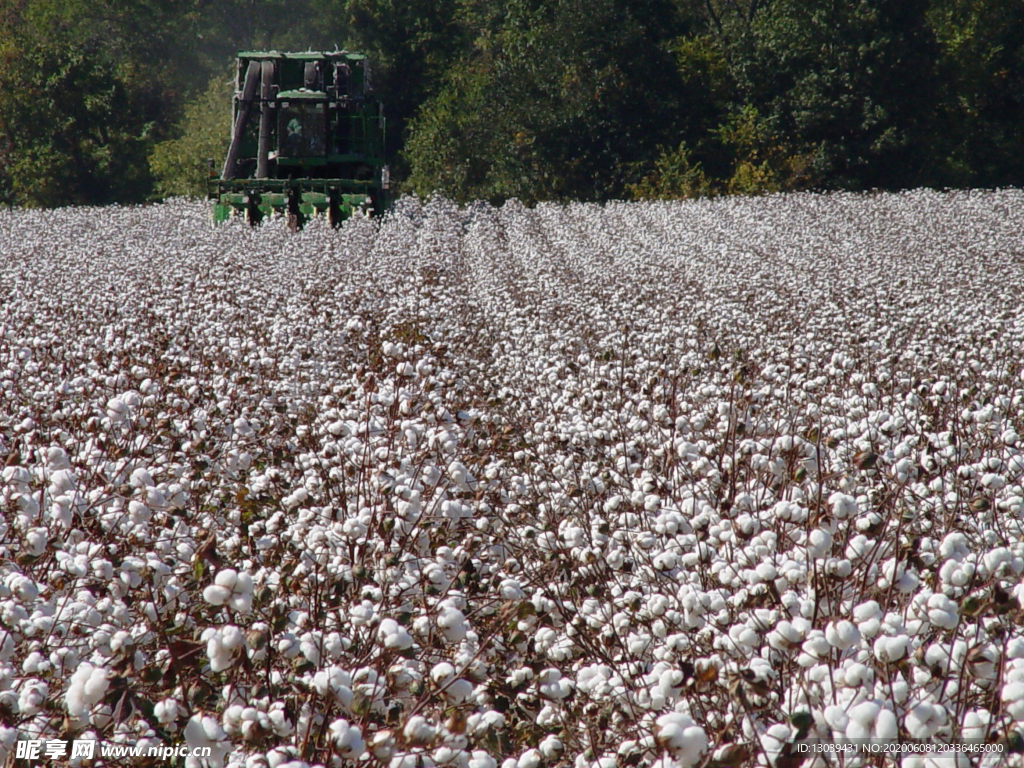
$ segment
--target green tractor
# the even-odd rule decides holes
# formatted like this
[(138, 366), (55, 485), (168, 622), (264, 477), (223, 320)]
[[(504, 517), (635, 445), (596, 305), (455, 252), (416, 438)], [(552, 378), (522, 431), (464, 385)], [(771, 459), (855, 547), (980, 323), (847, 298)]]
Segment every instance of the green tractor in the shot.
[(208, 192), (214, 203), (214, 220), (219, 224), (233, 215), (243, 215), (252, 226), (273, 214), (285, 215), (293, 228), (301, 227), (313, 216), (324, 215), (335, 227), (360, 209), (380, 216), (388, 205), (389, 173), (384, 161), (384, 120), (382, 104), (374, 98), (369, 62), (364, 55), (345, 51), (293, 53), (271, 52), (240, 52), (238, 56), (231, 141), (220, 177), (213, 176), (212, 160)]

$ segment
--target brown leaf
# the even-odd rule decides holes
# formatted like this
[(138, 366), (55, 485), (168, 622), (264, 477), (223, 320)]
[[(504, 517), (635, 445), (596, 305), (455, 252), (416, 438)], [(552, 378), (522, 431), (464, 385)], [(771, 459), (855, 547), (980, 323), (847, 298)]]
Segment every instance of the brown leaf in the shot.
[(220, 568), (222, 564), (222, 560), (216, 551), (216, 535), (212, 533), (200, 546), (195, 553), (195, 558), (205, 562), (216, 568)]
[(853, 458), (855, 465), (862, 470), (867, 470), (873, 468), (876, 464), (879, 458), (877, 454), (869, 450), (856, 453)]
[(711, 765), (717, 768), (733, 768), (745, 763), (751, 756), (751, 750), (747, 745), (734, 743), (725, 746), (717, 758), (712, 761)]

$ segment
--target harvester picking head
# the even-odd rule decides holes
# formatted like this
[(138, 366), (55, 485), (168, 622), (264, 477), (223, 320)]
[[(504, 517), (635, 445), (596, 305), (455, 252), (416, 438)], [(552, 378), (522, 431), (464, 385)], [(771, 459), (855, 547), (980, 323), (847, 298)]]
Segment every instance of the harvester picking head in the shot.
[(300, 227), (313, 216), (325, 216), (335, 227), (360, 209), (379, 216), (389, 203), (389, 173), (384, 161), (384, 120), (382, 104), (374, 98), (369, 61), (361, 54), (343, 51), (292, 53), (272, 51), (238, 53), (231, 141), (219, 178), (212, 174), (208, 184), (208, 197), (214, 201), (214, 221), (219, 223), (240, 214), (253, 226), (272, 214), (285, 215), (292, 226)]

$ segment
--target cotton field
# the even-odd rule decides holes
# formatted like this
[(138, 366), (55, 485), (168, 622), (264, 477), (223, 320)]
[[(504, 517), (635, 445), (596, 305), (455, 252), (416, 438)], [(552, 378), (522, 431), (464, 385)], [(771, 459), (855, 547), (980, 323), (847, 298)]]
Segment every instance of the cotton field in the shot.
[[(999, 745), (1000, 753), (904, 754), (900, 766), (1020, 765), (1024, 713), (1024, 192), (797, 195), (708, 201), (492, 208), (403, 199), (385, 220), (355, 219), (336, 232), (317, 222), (298, 234), (276, 220), (255, 231), (237, 222), (213, 229), (206, 205), (181, 201), (143, 208), (0, 211), (0, 764), (26, 739), (93, 739), (105, 744), (209, 746), (211, 756), (184, 764), (257, 768), (352, 766), (491, 768), (825, 766), (825, 759), (796, 745), (832, 739)], [(830, 765), (894, 764), (864, 750), (827, 758)]]

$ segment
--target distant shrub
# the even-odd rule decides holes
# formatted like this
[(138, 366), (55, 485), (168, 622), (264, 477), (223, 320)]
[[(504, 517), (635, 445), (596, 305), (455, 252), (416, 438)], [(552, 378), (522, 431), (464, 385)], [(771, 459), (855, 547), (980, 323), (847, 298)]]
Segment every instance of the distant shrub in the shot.
[(205, 193), (209, 158), (218, 164), (226, 153), (230, 138), (232, 84), (228, 76), (219, 76), (211, 80), (206, 89), (197, 99), (186, 107), (184, 116), (179, 124), (177, 137), (156, 144), (149, 158), (150, 169), (155, 179), (155, 192), (160, 198), (174, 196), (202, 197)]

